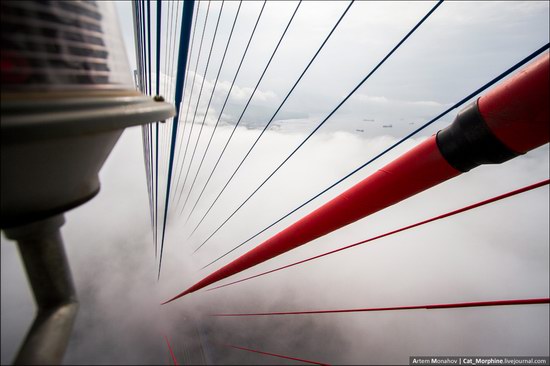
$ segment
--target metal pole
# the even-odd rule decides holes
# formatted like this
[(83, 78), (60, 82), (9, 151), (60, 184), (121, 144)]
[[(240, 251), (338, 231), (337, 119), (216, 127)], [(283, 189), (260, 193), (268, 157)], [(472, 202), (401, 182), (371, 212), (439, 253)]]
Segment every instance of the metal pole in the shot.
[(38, 308), (36, 317), (13, 364), (61, 364), (65, 350), (67, 346), (78, 308), (78, 303), (59, 228), (66, 222), (61, 214), (44, 220), (21, 226), (4, 230), (7, 237), (17, 241), (19, 249), (33, 293)]

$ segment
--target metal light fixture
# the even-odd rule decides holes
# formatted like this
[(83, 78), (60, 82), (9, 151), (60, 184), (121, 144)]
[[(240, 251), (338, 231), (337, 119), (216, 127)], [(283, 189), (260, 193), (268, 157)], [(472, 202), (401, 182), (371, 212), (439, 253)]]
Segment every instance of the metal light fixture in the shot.
[(113, 147), (126, 127), (167, 119), (176, 113), (173, 106), (135, 91), (113, 4), (106, 2), (84, 1), (47, 1), (42, 2), (2, 1), (1, 5), (1, 209), (0, 224), (7, 237), (17, 241), (38, 308), (38, 314), (15, 360), (19, 364), (60, 364), (74, 321), (78, 305), (59, 230), (64, 221), (63, 213), (89, 200), (97, 194), (100, 188), (98, 173)]

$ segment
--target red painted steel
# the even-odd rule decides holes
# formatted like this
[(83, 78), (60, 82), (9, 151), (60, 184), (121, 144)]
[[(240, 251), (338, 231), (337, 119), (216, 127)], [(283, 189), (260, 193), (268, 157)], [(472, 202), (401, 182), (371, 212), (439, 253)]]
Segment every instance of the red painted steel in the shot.
[(492, 132), (509, 148), (518, 153), (523, 153), (549, 142), (550, 78), (549, 53), (545, 53), (530, 65), (508, 80), (494, 88), (479, 99), (478, 104), (481, 114)]
[(381, 210), (460, 174), (457, 170), (450, 166), (440, 153), (435, 140), (435, 136), (432, 136), (399, 158), (395, 160), (354, 186), (295, 223), (237, 259), (216, 271), (184, 292), (165, 302), (166, 303), (263, 262), (311, 241), (371, 214)]
[(241, 350), (249, 352), (261, 354), (280, 358), (292, 360), (296, 361), (301, 362), (318, 365), (328, 365), (328, 364), (316, 362), (317, 361), (312, 361), (304, 359), (298, 358), (272, 353), (256, 350), (243, 347), (231, 345), (224, 345), (224, 346)]
[(538, 304), (546, 304), (550, 303), (550, 298), (535, 298), (533, 299), (505, 300), (487, 301), (438, 304), (388, 307), (365, 308), (353, 309), (322, 310), (306, 311), (275, 312), (257, 313), (212, 314), (211, 316), (218, 317), (231, 317), (254, 316), (292, 315), (322, 314), (335, 313), (367, 312), (380, 311), (389, 311), (410, 310), (427, 309), (425, 310), (456, 308), (476, 307), (499, 306), (521, 305)]
[(172, 360), (175, 366), (179, 365), (176, 358), (170, 343), (167, 337), (167, 336), (164, 335), (164, 338), (167, 344)]

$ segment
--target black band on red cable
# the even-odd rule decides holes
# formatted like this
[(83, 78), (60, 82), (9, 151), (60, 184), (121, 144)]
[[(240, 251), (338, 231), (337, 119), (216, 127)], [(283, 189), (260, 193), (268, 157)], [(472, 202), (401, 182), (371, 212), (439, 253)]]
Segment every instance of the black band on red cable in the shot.
[(520, 155), (516, 152), (511, 150), (506, 146), (495, 136), (486, 123), (479, 111), (477, 101), (470, 104), (460, 111), (452, 124), (437, 133), (436, 142), (441, 153), (450, 165), (462, 172), (466, 172), (482, 164), (499, 164)]

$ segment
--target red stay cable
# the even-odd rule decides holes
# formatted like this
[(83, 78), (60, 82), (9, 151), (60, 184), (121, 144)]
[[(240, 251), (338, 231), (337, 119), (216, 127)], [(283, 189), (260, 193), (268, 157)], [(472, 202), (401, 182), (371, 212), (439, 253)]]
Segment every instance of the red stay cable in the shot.
[(468, 307), (478, 307), (495, 306), (516, 305), (539, 304), (546, 304), (550, 303), (550, 298), (536, 298), (532, 299), (506, 300), (453, 303), (441, 304), (421, 305), (390, 307), (348, 309), (326, 310), (302, 311), (276, 312), (254, 313), (230, 313), (210, 314), (214, 317), (231, 317), (254, 316), (292, 315), (318, 314), (337, 313), (365, 312), (380, 311), (389, 311), (408, 310), (425, 309), (429, 310), (434, 309), (463, 308)]
[(166, 335), (164, 335), (164, 338), (167, 344), (172, 360), (175, 366), (179, 365), (176, 358), (172, 348), (168, 339)]
[(252, 349), (226, 344), (224, 346), (241, 350), (270, 356), (286, 359), (317, 365), (328, 365), (328, 364), (316, 362), (317, 361), (313, 361), (287, 356), (281, 355)]
[(401, 232), (435, 221), (445, 218), (489, 204), (506, 198), (535, 189), (549, 184), (550, 180), (546, 178), (546, 180), (490, 198), (462, 208), (415, 223), (386, 233), (363, 240), (356, 243), (352, 244), (330, 251), (302, 260), (283, 266), (241, 279), (208, 289), (207, 291), (215, 290), (269, 274), (298, 265), (355, 247), (364, 244)]

